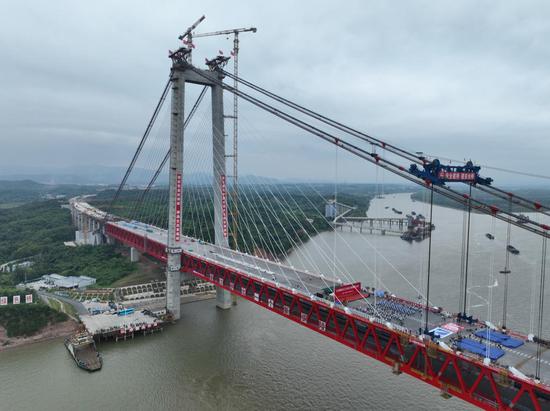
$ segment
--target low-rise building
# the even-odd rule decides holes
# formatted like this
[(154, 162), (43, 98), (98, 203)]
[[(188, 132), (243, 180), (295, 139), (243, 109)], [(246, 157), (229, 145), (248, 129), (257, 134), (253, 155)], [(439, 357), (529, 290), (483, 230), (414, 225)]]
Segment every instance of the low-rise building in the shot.
[(63, 276), (55, 273), (42, 276), (39, 280), (38, 280), (25, 284), (24, 287), (32, 288), (37, 290), (42, 289), (58, 288), (65, 289), (83, 289), (96, 283), (96, 279), (88, 276)]

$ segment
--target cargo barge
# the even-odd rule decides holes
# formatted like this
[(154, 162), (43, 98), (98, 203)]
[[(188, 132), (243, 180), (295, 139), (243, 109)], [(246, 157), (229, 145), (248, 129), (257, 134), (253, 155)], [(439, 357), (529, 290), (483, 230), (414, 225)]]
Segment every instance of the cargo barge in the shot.
[(93, 336), (85, 332), (72, 335), (65, 340), (65, 345), (71, 355), (76, 362), (77, 366), (88, 371), (96, 371), (102, 369), (102, 360), (101, 355), (97, 352)]

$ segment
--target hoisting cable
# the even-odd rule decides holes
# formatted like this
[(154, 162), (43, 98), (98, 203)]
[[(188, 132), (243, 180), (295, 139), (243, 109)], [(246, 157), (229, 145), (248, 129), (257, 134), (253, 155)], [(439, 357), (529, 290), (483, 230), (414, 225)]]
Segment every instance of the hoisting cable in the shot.
[(537, 333), (538, 341), (536, 357), (536, 371), (535, 376), (537, 380), (540, 380), (540, 365), (542, 360), (541, 356), (542, 356), (543, 328), (544, 295), (545, 289), (546, 262), (547, 250), (547, 237), (543, 237), (542, 242), (542, 249), (541, 270), (539, 292), (539, 301), (538, 324), (538, 331)]
[[(155, 183), (167, 162), (170, 156), (170, 150), (169, 148), (166, 154), (149, 182), (145, 190), (142, 191), (140, 196), (136, 204), (135, 209), (140, 207), (145, 197)], [(205, 95), (207, 90), (207, 86), (204, 86), (188, 115), (184, 122), (183, 129), (185, 130), (190, 121), (197, 110)]]
[(433, 193), (434, 195), (433, 185), (431, 185), (430, 190), (430, 212), (429, 227), (430, 229), (428, 247), (427, 274), (426, 293), (425, 321), (424, 334), (428, 335), (429, 309), (430, 305), (429, 301), (430, 291), (431, 262), (432, 238), (432, 234), (431, 230), (433, 218)]
[(108, 207), (107, 212), (110, 213), (114, 204), (117, 200), (126, 183), (128, 178), (131, 173), (147, 139), (153, 126), (162, 107), (169, 91), (171, 82), (171, 78), (169, 78), (162, 93), (144, 133), (138, 146), (122, 180), (115, 194)]

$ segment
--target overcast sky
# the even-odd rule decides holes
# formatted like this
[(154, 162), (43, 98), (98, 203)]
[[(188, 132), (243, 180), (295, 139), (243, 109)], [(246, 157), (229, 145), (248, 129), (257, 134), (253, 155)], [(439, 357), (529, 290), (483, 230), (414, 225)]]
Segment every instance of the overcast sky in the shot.
[[(484, 164), (550, 175), (550, 1), (278, 1), (274, 2), (206, 1), (2, 1), (0, 21), (0, 161), (3, 166), (74, 166), (78, 164), (127, 165), (159, 96), (171, 66), (166, 51), (177, 46), (177, 36), (203, 13), (207, 18), (197, 32), (256, 25), (258, 33), (241, 35), (240, 75), (329, 116), (408, 149), (457, 159), (470, 158)], [(321, 148), (319, 143), (281, 123), (262, 120), (267, 116), (243, 106), (243, 122), (263, 136), (260, 143), (242, 144), (240, 153), (249, 172), (269, 176), (324, 178), (333, 174), (326, 166), (330, 148)], [(224, 38), (197, 42), (194, 62), (201, 64), (205, 56), (213, 56), (219, 48), (228, 52), (232, 43)], [(350, 180), (363, 181), (363, 172), (350, 165), (358, 162), (340, 160), (341, 175)], [(281, 169), (281, 158), (294, 167)]]

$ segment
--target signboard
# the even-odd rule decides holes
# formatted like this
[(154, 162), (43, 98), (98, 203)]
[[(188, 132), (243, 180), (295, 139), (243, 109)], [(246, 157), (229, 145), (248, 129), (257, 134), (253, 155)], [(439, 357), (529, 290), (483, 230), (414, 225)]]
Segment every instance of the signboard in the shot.
[(438, 176), (440, 179), (452, 181), (475, 181), (476, 177), (476, 173), (474, 172), (454, 172), (445, 170), (441, 169), (443, 170), (440, 170)]
[(14, 295), (12, 298), (12, 302), (15, 306), (15, 304), (20, 304), (20, 296), (18, 295)]
[(8, 304), (8, 298), (7, 296), (3, 296), (1, 297), (0, 298), (0, 306), (4, 306)]
[(225, 175), (221, 175), (221, 196), (222, 216), (222, 220), (223, 234), (224, 238), (228, 238), (228, 230), (227, 207), (227, 198), (226, 181), (226, 177)]
[(349, 284), (337, 287), (335, 290), (335, 299), (342, 301), (354, 300), (362, 298), (361, 292), (361, 282), (357, 282), (355, 283)]
[(31, 294), (27, 295), (25, 297), (25, 302), (28, 303), (32, 303), (33, 301), (33, 295)]
[(176, 188), (175, 211), (175, 241), (178, 242), (180, 241), (181, 229), (181, 210), (182, 188), (182, 177), (181, 173), (177, 173), (176, 178)]

